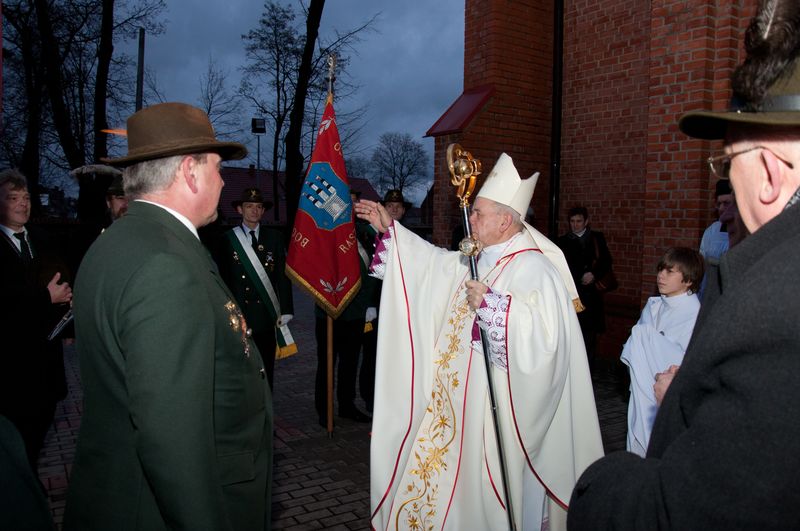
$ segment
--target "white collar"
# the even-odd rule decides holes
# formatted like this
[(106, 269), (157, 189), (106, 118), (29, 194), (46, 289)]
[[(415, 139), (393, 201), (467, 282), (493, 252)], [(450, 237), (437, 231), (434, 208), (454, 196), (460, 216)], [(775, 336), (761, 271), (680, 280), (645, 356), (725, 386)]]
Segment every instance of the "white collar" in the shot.
[(690, 299), (688, 298), (694, 296), (694, 293), (690, 291), (687, 291), (681, 294), (668, 297), (660, 294), (660, 297), (664, 303), (671, 307), (679, 306)]
[(256, 238), (257, 240), (260, 235), (260, 224), (258, 224), (255, 228), (251, 228), (246, 225), (242, 222), (240, 225), (241, 229), (244, 231), (245, 235), (249, 235), (250, 231), (254, 231), (255, 233)]
[(27, 230), (25, 226), (20, 230), (22, 231), (15, 231), (10, 228), (10, 227), (0, 224), (0, 229), (10, 237), (8, 238), (13, 238), (13, 235), (19, 232), (24, 232), (27, 238)]
[(26, 240), (29, 240), (26, 227), (24, 225), (21, 231), (15, 231), (8, 227), (4, 225), (0, 224), (0, 228), (7, 236), (10, 241), (14, 244), (18, 251), (21, 251), (21, 241), (14, 236), (15, 233), (20, 232), (25, 233)]
[(507, 240), (484, 248), (479, 257), (479, 261), (482, 266), (494, 267), (496, 265), (497, 261), (501, 259), (505, 252), (522, 233), (522, 231), (520, 231)]

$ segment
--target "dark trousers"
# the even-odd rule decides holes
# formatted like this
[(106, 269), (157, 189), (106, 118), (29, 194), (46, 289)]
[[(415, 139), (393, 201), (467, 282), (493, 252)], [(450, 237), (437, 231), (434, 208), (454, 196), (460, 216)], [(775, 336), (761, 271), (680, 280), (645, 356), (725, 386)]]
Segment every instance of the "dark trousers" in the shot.
[(596, 354), (597, 334), (595, 330), (595, 325), (592, 320), (592, 316), (588, 314), (584, 315), (585, 312), (580, 312), (578, 316), (589, 362), (593, 364)]
[(14, 425), (19, 433), (25, 445), (26, 452), (29, 463), (35, 475), (37, 472), (37, 464), (40, 452), (44, 445), (45, 439), (53, 420), (56, 406), (56, 401), (49, 404), (40, 406), (35, 410), (27, 410), (23, 412), (15, 412), (7, 411), (4, 413), (7, 417)]
[[(333, 364), (336, 368), (338, 363), (335, 388), (340, 414), (355, 407), (354, 403), (356, 392), (355, 388), (359, 357), (363, 337), (364, 320), (345, 321), (333, 320)], [(321, 418), (327, 415), (327, 317), (317, 317), (315, 324), (315, 335), (317, 342), (317, 356), (318, 360), (315, 384), (315, 405), (317, 412)]]
[(262, 359), (271, 391), (273, 390), (273, 381), (275, 358), (277, 342), (274, 329), (270, 329), (264, 332), (253, 333), (252, 337), (258, 349)]
[(363, 343), (362, 356), (359, 374), (359, 392), (366, 405), (367, 411), (372, 412), (374, 401), (375, 373), (376, 367), (377, 336), (378, 319), (372, 320), (373, 330), (363, 335)]

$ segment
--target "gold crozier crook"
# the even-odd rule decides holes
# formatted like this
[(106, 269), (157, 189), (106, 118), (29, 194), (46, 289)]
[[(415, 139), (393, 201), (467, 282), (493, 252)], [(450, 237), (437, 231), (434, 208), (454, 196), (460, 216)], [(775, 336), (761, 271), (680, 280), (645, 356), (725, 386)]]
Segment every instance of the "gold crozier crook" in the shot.
[(451, 184), (458, 187), (456, 194), (459, 198), (461, 202), (460, 206), (469, 205), (469, 199), (475, 187), (477, 175), (481, 174), (481, 162), (473, 157), (471, 153), (465, 150), (458, 144), (449, 144), (447, 151), (447, 157), (448, 167), (451, 174)]
[(476, 256), (480, 253), (482, 245), (472, 235), (468, 221), (469, 200), (474, 190), (476, 183), (476, 178), (481, 172), (481, 162), (473, 157), (471, 153), (465, 150), (458, 144), (449, 144), (446, 152), (448, 167), (451, 174), (451, 184), (457, 187), (456, 194), (459, 199), (459, 206), (462, 210), (465, 236), (459, 243), (459, 251), (466, 256)]

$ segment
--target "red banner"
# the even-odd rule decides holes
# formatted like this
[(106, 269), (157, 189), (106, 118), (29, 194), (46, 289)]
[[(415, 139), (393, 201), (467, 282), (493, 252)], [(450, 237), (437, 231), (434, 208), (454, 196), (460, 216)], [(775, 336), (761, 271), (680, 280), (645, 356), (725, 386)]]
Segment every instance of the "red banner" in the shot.
[(286, 271), (290, 278), (312, 295), (318, 304), (334, 319), (338, 316), (360, 289), (360, 267), (349, 187), (331, 96), (329, 95), (322, 118), (311, 162), (301, 190), (298, 210), (289, 243)]

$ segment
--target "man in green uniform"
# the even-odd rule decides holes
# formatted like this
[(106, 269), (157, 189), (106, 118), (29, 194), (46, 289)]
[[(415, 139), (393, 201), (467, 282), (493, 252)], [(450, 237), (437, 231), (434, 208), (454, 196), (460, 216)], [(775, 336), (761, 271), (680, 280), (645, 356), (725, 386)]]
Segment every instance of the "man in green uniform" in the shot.
[(141, 110), (127, 119), (128, 156), (108, 162), (124, 167), (124, 190), (131, 201), (127, 214), (99, 236), (84, 258), (76, 284), (74, 304), (77, 344), (84, 395), (84, 409), (67, 500), (64, 528), (68, 530), (264, 530), (270, 527), (272, 405), (263, 365), (243, 314), (197, 235), (197, 228), (213, 221), (223, 183), (219, 173), (222, 160), (243, 158), (247, 152), (241, 144), (217, 141), (206, 113), (182, 103), (164, 103)]
[(264, 200), (261, 192), (257, 187), (244, 190), (241, 200), (233, 201), (233, 205), (242, 216), (242, 223), (225, 233), (221, 247), (221, 255), (216, 257), (222, 276), (236, 298), (252, 330), (252, 336), (261, 354), (270, 387), (272, 390), (276, 347), (281, 347), (276, 354), (281, 358), (295, 353), (296, 349), (286, 326), (293, 316), (293, 304), (291, 284), (285, 274), (285, 245), (280, 231), (261, 226), (260, 222), (265, 211), (272, 206), (272, 202)]

